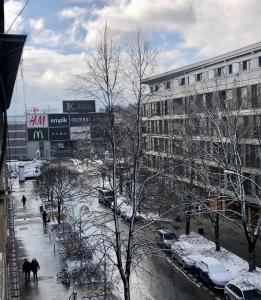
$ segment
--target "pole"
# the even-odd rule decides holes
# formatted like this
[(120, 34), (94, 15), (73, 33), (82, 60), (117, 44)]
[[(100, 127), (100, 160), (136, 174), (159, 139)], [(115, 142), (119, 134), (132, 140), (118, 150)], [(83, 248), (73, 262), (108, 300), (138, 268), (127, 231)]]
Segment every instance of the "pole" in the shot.
[(4, 23), (4, 0), (0, 0), (0, 33), (4, 33), (5, 32)]

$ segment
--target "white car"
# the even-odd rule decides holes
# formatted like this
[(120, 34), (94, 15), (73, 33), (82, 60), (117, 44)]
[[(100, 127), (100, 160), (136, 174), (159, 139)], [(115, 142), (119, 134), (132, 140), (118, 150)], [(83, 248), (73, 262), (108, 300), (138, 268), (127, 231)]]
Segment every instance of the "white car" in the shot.
[(172, 258), (176, 260), (179, 263), (185, 268), (194, 268), (196, 264), (197, 260), (199, 260), (201, 257), (199, 253), (195, 251), (195, 250), (194, 246), (189, 243), (185, 241), (177, 241), (176, 243), (172, 244), (171, 248), (172, 254)]
[(196, 263), (196, 271), (200, 279), (212, 287), (218, 289), (223, 289), (226, 284), (232, 279), (232, 277), (229, 271), (225, 266), (216, 259), (212, 257), (201, 257)]
[(224, 291), (225, 299), (228, 300), (261, 300), (261, 291), (254, 286), (256, 285), (251, 285), (253, 284), (246, 282), (233, 280), (226, 284)]
[(178, 239), (178, 238), (174, 233), (167, 229), (160, 229), (158, 230), (157, 230), (155, 238), (158, 245), (162, 248), (164, 248), (170, 250), (174, 242), (175, 243)]

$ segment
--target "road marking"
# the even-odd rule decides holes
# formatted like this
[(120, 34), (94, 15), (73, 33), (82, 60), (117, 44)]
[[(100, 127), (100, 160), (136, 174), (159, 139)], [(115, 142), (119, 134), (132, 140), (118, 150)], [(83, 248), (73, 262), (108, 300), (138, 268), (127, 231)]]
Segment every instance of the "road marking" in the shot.
[(184, 272), (184, 271), (177, 266), (172, 260), (171, 262), (171, 259), (167, 257), (167, 259), (170, 263), (172, 265), (179, 271), (191, 282), (199, 288), (200, 288), (200, 285), (195, 282), (185, 273)]

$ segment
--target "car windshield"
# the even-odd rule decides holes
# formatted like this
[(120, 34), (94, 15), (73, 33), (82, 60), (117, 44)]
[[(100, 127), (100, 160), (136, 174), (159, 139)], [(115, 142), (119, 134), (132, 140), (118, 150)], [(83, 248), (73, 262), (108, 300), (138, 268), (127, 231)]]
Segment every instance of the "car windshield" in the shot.
[(174, 234), (172, 233), (165, 233), (164, 235), (164, 239), (167, 240), (174, 240), (176, 238)]
[(225, 273), (226, 271), (226, 269), (223, 265), (219, 264), (210, 264), (209, 267), (210, 272), (213, 273)]
[(105, 192), (104, 195), (106, 197), (113, 197), (113, 191), (108, 191), (110, 192)]
[(261, 292), (259, 290), (253, 289), (255, 290), (249, 290), (243, 291), (244, 297), (244, 299), (249, 300), (261, 300)]

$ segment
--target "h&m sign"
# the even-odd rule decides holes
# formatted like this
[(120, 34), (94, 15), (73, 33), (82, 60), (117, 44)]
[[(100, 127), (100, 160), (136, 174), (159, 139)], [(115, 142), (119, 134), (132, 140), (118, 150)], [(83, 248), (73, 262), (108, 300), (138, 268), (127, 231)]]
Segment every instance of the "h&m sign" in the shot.
[(48, 126), (48, 119), (46, 114), (29, 114), (26, 116), (27, 122), (27, 128), (47, 128)]

